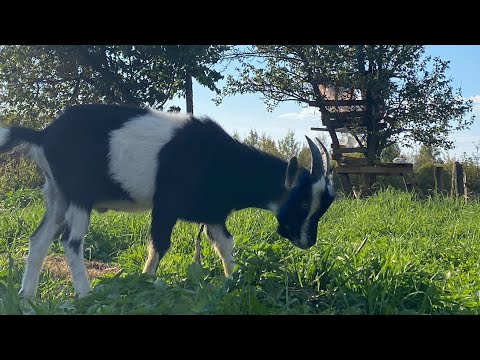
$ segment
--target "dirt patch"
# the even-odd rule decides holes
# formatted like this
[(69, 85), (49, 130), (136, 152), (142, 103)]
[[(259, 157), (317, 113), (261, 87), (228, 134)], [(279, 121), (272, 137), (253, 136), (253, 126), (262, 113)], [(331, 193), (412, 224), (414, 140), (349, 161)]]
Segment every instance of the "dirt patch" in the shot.
[[(53, 278), (58, 279), (70, 279), (68, 267), (63, 256), (47, 256), (46, 260), (45, 258), (44, 268), (48, 270)], [(104, 263), (96, 261), (91, 261), (85, 260), (85, 264), (87, 272), (89, 279), (91, 279), (108, 274), (113, 273), (120, 271), (120, 268), (107, 263)]]

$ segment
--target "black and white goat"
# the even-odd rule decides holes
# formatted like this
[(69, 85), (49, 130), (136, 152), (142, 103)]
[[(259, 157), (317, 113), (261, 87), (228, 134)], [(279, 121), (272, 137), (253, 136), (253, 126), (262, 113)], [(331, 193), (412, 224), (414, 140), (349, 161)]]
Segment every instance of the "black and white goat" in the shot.
[(160, 260), (169, 248), (172, 229), (178, 218), (205, 224), (205, 232), (222, 261), (226, 276), (230, 275), (234, 265), (232, 254), (233, 238), (226, 228), (225, 222), (231, 211), (249, 207), (268, 209), (274, 213), (278, 221), (278, 233), (301, 249), (309, 248), (316, 242), (317, 224), (334, 199), (331, 165), (327, 149), (317, 140), (326, 157), (325, 170), (320, 149), (307, 137), (312, 157), (310, 172), (299, 166), (296, 157), (287, 162), (245, 145), (232, 138), (216, 123), (209, 119), (120, 105), (81, 105), (67, 108), (47, 127), (41, 131), (20, 127), (0, 127), (0, 152), (4, 152), (22, 143), (30, 147), (30, 153), (45, 176), (44, 195), (46, 210), (42, 220), (30, 239), (28, 256), (19, 294), (24, 297), (34, 297), (37, 291), (40, 271), (52, 240), (60, 235), (76, 294), (81, 297), (91, 291), (83, 259), (83, 244), (92, 209), (101, 212), (111, 210), (132, 212), (152, 209), (151, 238), (148, 257), (143, 271), (154, 276)]

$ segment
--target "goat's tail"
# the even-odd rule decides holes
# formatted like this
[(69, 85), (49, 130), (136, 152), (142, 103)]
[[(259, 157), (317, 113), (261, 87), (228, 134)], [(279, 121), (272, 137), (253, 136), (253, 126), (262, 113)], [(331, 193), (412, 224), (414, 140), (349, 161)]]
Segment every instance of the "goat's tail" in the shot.
[(6, 152), (19, 145), (23, 143), (38, 145), (42, 145), (43, 133), (45, 132), (23, 127), (12, 126), (7, 128), (0, 126), (0, 153)]

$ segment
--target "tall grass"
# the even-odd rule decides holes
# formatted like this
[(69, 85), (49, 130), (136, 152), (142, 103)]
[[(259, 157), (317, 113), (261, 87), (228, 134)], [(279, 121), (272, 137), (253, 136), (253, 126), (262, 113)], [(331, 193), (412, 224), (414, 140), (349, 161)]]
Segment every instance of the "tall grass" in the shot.
[[(387, 189), (365, 200), (337, 199), (320, 221), (316, 245), (305, 251), (296, 249), (286, 240), (276, 235), (276, 219), (268, 212), (254, 209), (239, 210), (228, 219), (227, 226), (235, 238), (234, 258), (238, 261), (233, 275), (225, 279), (220, 261), (206, 241), (202, 243), (202, 267), (192, 263), (195, 238), (198, 226), (179, 221), (173, 229), (171, 248), (160, 264), (157, 277), (153, 278), (140, 274), (146, 255), (150, 216), (146, 214), (94, 213), (86, 240), (85, 258), (117, 265), (123, 271), (92, 279), (93, 293), (81, 300), (74, 299), (72, 285), (68, 277), (57, 279), (46, 269), (42, 272), (37, 300), (24, 303), (17, 296), (30, 236), (43, 214), (43, 204), (38, 192), (18, 191), (0, 202), (0, 314), (32, 313), (45, 314), (476, 314), (480, 311), (480, 203), (440, 197), (418, 200), (414, 195)], [(58, 244), (53, 244), (50, 253), (59, 255), (63, 252)]]

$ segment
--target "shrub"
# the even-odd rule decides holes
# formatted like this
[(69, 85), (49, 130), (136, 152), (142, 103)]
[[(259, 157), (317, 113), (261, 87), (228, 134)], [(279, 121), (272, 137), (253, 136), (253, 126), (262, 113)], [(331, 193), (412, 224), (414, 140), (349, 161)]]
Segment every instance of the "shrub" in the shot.
[(43, 176), (33, 161), (24, 155), (22, 150), (18, 150), (7, 153), (0, 157), (0, 194), (4, 194), (10, 191), (15, 191), (22, 188), (38, 188), (42, 186), (44, 181)]

